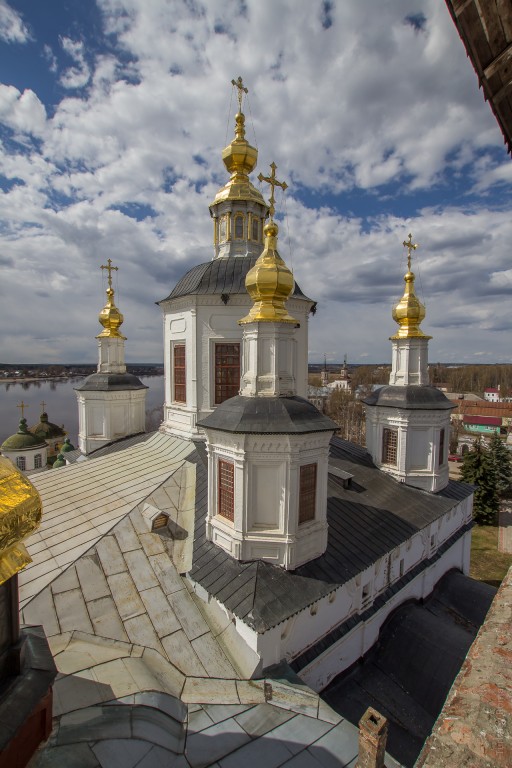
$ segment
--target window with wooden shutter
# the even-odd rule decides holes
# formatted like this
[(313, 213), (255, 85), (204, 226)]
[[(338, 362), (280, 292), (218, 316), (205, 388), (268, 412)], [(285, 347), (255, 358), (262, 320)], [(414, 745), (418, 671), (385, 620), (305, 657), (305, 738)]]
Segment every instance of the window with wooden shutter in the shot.
[(317, 463), (305, 465), (300, 467), (300, 480), (299, 503), (299, 524), (315, 519), (316, 503)]
[(397, 456), (398, 434), (397, 430), (385, 428), (383, 429), (382, 452), (382, 462), (386, 464), (395, 465), (397, 464)]
[(240, 343), (234, 343), (232, 344), (215, 344), (215, 396), (214, 403), (217, 405), (234, 396), (238, 395), (240, 387)]
[(173, 350), (173, 374), (174, 396), (173, 398), (175, 402), (186, 403), (186, 367), (185, 344), (175, 344)]
[(233, 522), (234, 520), (234, 463), (219, 459), (218, 464), (218, 503), (217, 514)]

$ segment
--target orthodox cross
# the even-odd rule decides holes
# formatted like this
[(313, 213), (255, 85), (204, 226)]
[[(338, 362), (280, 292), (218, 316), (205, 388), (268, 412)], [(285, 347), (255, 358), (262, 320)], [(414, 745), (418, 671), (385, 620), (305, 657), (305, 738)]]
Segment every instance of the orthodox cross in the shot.
[(283, 192), (289, 187), (284, 181), (282, 182), (277, 180), (275, 174), (277, 166), (273, 161), (270, 166), (272, 172), (270, 177), (264, 177), (262, 173), (259, 174), (258, 179), (261, 182), (267, 182), (271, 187), (270, 205), (269, 212), (272, 220), (275, 212), (275, 197), (274, 193), (275, 191), (275, 187), (278, 186), (282, 188)]
[(243, 81), (240, 75), (237, 80), (232, 79), (232, 85), (238, 89), (238, 93), (237, 95), (239, 106), (239, 112), (243, 111), (242, 110), (242, 105), (243, 93), (248, 94), (248, 88), (243, 85)]
[(43, 400), (40, 404), (42, 408), (42, 412), (45, 412), (46, 406), (46, 404)]
[(110, 257), (107, 261), (107, 265), (101, 265), (102, 270), (106, 269), (108, 272), (108, 281), (109, 289), (112, 289), (112, 274), (111, 276), (112, 271), (117, 271), (119, 267), (113, 267)]
[(412, 235), (413, 234), (409, 233), (409, 240), (404, 240), (403, 242), (403, 246), (408, 249), (408, 258), (407, 256), (408, 264), (408, 271), (411, 271), (411, 251), (416, 250), (418, 246), (418, 244), (413, 244), (412, 241)]
[(21, 409), (21, 414), (22, 420), (24, 417), (24, 409), (28, 407), (28, 404), (25, 404), (23, 400), (22, 400), (20, 404), (15, 407), (17, 407)]

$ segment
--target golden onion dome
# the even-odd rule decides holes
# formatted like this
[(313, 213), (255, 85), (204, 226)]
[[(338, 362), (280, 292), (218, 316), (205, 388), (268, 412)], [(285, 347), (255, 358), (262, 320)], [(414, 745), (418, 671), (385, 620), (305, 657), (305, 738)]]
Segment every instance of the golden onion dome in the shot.
[(399, 324), (399, 328), (396, 334), (390, 338), (393, 340), (407, 338), (424, 338), (429, 339), (432, 337), (425, 335), (419, 326), (426, 314), (424, 305), (420, 301), (415, 292), (415, 275), (411, 270), (411, 251), (416, 249), (417, 245), (412, 243), (412, 235), (409, 233), (409, 241), (404, 241), (403, 245), (408, 249), (408, 268), (407, 272), (404, 276), (405, 288), (403, 296), (393, 309), (392, 314), (394, 320)]
[(115, 337), (125, 339), (125, 337), (118, 331), (123, 322), (124, 318), (122, 314), (116, 306), (114, 300), (114, 291), (111, 287), (106, 290), (107, 296), (107, 302), (105, 306), (99, 314), (98, 319), (104, 330), (99, 333), (96, 338)]
[(264, 250), (253, 267), (247, 274), (245, 283), (247, 291), (254, 303), (248, 315), (238, 322), (244, 324), (254, 322), (275, 322), (296, 324), (297, 320), (288, 313), (285, 303), (292, 292), (294, 287), (294, 279), (293, 275), (277, 252), (278, 225), (272, 220), (264, 227), (265, 241)]
[(266, 207), (262, 194), (254, 187), (249, 178), (249, 174), (253, 171), (256, 166), (258, 157), (258, 150), (249, 144), (245, 137), (245, 116), (240, 110), (235, 117), (235, 137), (232, 141), (222, 152), (222, 159), (227, 170), (231, 175), (230, 180), (216, 193), (212, 206), (225, 200), (243, 200), (256, 202)]
[(29, 564), (31, 559), (22, 541), (38, 527), (41, 520), (41, 500), (37, 491), (29, 480), (6, 458), (0, 456), (0, 584), (2, 584)]
[(102, 265), (101, 268), (107, 270), (108, 274), (107, 302), (105, 306), (99, 314), (98, 319), (104, 330), (97, 335), (96, 338), (102, 338), (109, 337), (127, 339), (118, 331), (124, 320), (124, 317), (115, 304), (114, 297), (114, 291), (112, 287), (112, 271), (117, 271), (119, 267), (113, 267), (111, 259), (109, 258), (106, 265)]

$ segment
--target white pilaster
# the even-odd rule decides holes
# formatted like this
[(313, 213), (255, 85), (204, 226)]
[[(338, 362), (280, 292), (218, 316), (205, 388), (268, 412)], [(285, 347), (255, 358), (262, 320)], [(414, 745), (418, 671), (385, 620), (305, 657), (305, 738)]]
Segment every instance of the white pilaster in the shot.
[(243, 369), (241, 381), (240, 394), (244, 396), (259, 396), (263, 397), (292, 396), (296, 394), (296, 385), (294, 373), (296, 369), (296, 342), (294, 337), (295, 331), (294, 326), (277, 323), (261, 323), (249, 323), (244, 327), (243, 344)]
[(424, 337), (392, 338), (392, 368), (389, 381), (389, 385), (418, 385), (420, 386), (429, 384), (428, 362), (428, 343), (429, 337), (423, 336)]

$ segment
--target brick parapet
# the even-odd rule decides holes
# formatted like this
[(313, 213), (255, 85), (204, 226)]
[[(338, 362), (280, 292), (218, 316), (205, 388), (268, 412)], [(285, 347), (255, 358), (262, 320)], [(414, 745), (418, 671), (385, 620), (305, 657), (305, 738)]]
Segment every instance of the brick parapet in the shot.
[(449, 693), (443, 708), (414, 768), (509, 768), (512, 764), (512, 567), (500, 586), (485, 620)]

